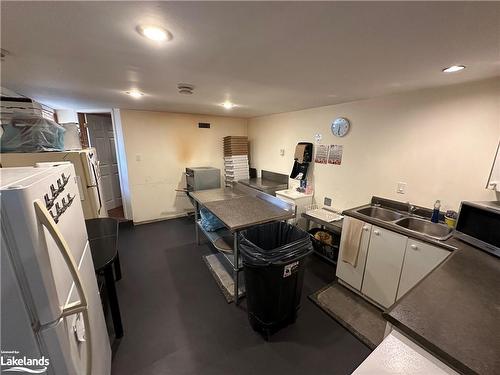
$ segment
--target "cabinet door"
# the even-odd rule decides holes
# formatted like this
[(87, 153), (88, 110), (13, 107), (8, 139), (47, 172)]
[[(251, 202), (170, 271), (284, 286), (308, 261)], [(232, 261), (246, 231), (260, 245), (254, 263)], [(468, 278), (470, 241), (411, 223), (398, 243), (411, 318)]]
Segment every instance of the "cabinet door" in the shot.
[(407, 239), (405, 236), (374, 226), (372, 228), (362, 288), (362, 293), (381, 305), (387, 308), (395, 302), (403, 261)]
[[(365, 266), (367, 252), (370, 239), (370, 234), (372, 225), (365, 223), (363, 227), (363, 230), (361, 238), (357, 265), (354, 267), (350, 264), (342, 261), (342, 256), (344, 248), (344, 241), (347, 236), (341, 236), (341, 239), (336, 271), (336, 276), (357, 290), (361, 290), (361, 288)], [(350, 217), (345, 217), (343, 224), (343, 234), (346, 229), (351, 219)]]
[(409, 290), (428, 274), (450, 254), (450, 251), (421, 242), (409, 238), (407, 243), (403, 266), (398, 290), (397, 299), (401, 298), (405, 293)]

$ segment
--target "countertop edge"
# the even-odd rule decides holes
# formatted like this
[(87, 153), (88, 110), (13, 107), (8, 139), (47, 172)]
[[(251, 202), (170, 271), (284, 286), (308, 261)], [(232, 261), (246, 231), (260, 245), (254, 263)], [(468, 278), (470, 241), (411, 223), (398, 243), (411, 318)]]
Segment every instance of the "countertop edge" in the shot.
[(282, 215), (284, 216), (277, 217), (267, 220), (259, 222), (246, 225), (237, 226), (232, 228), (228, 228), (232, 233), (255, 226), (270, 223), (277, 221), (287, 220), (293, 218), (293, 214), (292, 216), (286, 215)]
[(395, 318), (390, 315), (390, 312), (384, 311), (382, 314), (384, 318), (396, 328), (428, 352), (461, 374), (478, 374), (471, 369), (466, 365), (449, 354), (411, 329)]
[[(456, 250), (420, 281), (404, 296), (387, 309), (381, 313), (384, 319), (424, 349), (461, 374), (481, 374), (474, 367), (461, 360), (459, 356), (454, 356), (447, 351), (444, 346), (433, 343), (433, 341), (425, 337), (425, 334), (405, 323), (404, 319), (399, 316), (397, 312), (394, 314), (392, 313), (403, 306), (403, 310), (409, 311), (404, 308), (406, 299), (412, 296), (413, 291), (419, 290), (420, 285), (425, 283), (426, 279), (432, 275), (442, 272), (447, 272), (442, 270), (448, 262), (453, 262), (455, 257), (459, 257), (469, 250), (470, 245), (457, 243)], [(481, 251), (478, 249), (474, 248), (473, 251)], [(450, 240), (457, 242), (453, 237)]]

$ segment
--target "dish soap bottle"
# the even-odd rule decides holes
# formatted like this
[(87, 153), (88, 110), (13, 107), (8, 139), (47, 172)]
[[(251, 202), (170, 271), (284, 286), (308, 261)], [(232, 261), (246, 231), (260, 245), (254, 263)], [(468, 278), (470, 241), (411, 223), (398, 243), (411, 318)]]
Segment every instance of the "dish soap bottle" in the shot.
[(439, 213), (441, 205), (440, 200), (436, 200), (432, 214), (431, 218), (431, 222), (436, 223), (440, 222), (439, 221)]

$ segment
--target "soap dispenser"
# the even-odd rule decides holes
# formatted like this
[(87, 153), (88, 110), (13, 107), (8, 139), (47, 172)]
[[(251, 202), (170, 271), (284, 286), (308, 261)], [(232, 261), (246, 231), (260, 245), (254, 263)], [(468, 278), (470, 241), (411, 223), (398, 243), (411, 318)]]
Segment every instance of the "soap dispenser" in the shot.
[(432, 214), (431, 218), (431, 222), (436, 223), (440, 222), (439, 221), (439, 214), (441, 205), (440, 200), (436, 200)]

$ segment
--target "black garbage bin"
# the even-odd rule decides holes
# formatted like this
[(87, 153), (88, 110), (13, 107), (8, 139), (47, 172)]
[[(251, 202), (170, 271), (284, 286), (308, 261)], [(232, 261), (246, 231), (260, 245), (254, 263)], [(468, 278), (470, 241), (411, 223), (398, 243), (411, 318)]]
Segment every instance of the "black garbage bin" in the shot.
[(248, 315), (251, 326), (255, 331), (259, 332), (267, 339), (280, 329), (295, 322), (299, 308), (305, 267), (305, 257), (313, 251), (309, 234), (298, 228), (284, 222), (276, 222), (253, 227), (239, 233), (239, 248), (242, 254)]

